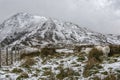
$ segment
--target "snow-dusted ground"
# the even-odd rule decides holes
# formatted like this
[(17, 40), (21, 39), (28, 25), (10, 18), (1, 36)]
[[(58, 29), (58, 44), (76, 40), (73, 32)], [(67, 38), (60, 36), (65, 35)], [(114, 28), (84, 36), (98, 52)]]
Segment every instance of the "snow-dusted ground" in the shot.
[[(0, 68), (0, 80), (15, 80), (24, 72), (28, 74), (28, 78), (22, 78), (25, 80), (41, 80), (46, 79), (51, 80), (51, 76), (55, 77), (59, 74), (61, 69), (67, 70), (68, 69), (72, 70), (76, 73), (78, 74), (71, 75), (76, 79), (74, 80), (89, 80), (90, 77), (86, 78), (83, 77), (83, 72), (86, 64), (87, 58), (86, 58), (88, 53), (90, 50), (90, 48), (88, 48), (84, 50), (85, 54), (76, 53), (70, 54), (72, 51), (67, 49), (59, 49), (56, 51), (60, 53), (55, 54), (57, 55), (46, 57), (48, 58), (41, 58), (40, 56), (34, 57), (31, 58), (35, 60), (35, 64), (34, 64), (29, 67), (23, 67), (22, 65), (26, 60), (28, 58), (23, 59), (20, 61), (15, 62), (13, 65), (9, 66), (2, 66), (2, 68)], [(120, 70), (119, 67), (120, 69), (120, 57), (109, 57), (108, 59), (110, 60), (106, 60), (101, 64), (102, 68), (103, 69), (99, 69), (99, 72), (103, 72), (107, 71), (109, 74), (111, 68), (112, 70), (112, 72), (117, 73), (116, 70)], [(99, 73), (93, 75), (97, 75), (101, 77), (99, 78), (102, 78), (106, 76), (106, 75)], [(22, 72), (18, 72), (18, 73), (12, 71), (16, 68), (22, 70)], [(64, 80), (69, 80), (70, 76), (63, 79)], [(66, 53), (61, 53), (62, 51), (66, 51)], [(116, 59), (116, 61), (112, 62), (111, 61), (113, 60)], [(56, 78), (54, 78), (54, 80), (59, 80)], [(92, 74), (91, 78), (93, 76)]]
[(68, 53), (74, 53), (74, 51), (73, 50), (65, 49), (57, 49), (56, 52), (61, 53), (61, 52)]
[[(40, 57), (35, 57), (34, 59), (38, 62), (30, 68), (31, 72), (29, 73), (28, 69), (21, 67), (19, 67), (21, 64), (22, 63), (25, 61), (23, 60), (20, 62), (16, 62), (12, 65), (9, 67), (5, 67), (3, 66), (0, 70), (0, 79), (2, 79), (6, 78), (6, 75), (9, 75), (8, 79), (16, 80), (16, 78), (21, 74), (19, 73), (20, 74), (11, 73), (11, 71), (15, 68), (19, 68), (23, 70), (23, 71), (28, 73), (29, 77), (29, 78), (26, 79), (29, 80), (37, 80), (41, 78), (46, 78), (46, 80), (48, 76), (44, 76), (43, 73), (46, 71), (43, 69), (48, 68), (46, 69), (51, 69), (54, 74), (58, 74), (60, 72), (59, 69), (57, 71), (56, 69), (60, 67), (64, 68), (63, 69), (67, 68), (71, 68), (76, 71), (78, 71), (82, 69), (83, 69), (84, 64), (81, 63), (83, 62), (79, 62), (77, 61), (78, 57), (70, 54), (66, 55), (56, 58), (50, 59), (47, 59), (44, 63), (44, 59), (43, 61)], [(38, 73), (38, 77), (35, 77), (31, 75), (36, 74), (36, 69), (38, 69), (41, 71)], [(82, 79), (82, 76), (78, 76), (78, 77)], [(74, 65), (79, 65), (77, 66)], [(81, 73), (80, 71), (79, 73)]]

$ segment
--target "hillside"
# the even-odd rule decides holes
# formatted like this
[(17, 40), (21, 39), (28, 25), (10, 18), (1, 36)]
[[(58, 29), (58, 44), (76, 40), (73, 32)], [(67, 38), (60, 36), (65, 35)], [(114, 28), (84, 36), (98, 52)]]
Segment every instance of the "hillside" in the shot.
[(18, 13), (7, 19), (0, 25), (0, 41), (3, 47), (7, 45), (7, 46), (10, 45), (21, 44), (27, 46), (45, 45), (46, 44), (59, 44), (57, 43), (66, 44), (101, 44), (120, 44), (120, 37), (117, 35), (111, 35), (103, 34), (89, 30), (88, 29), (77, 25), (73, 23), (69, 22), (60, 21), (55, 19), (38, 16), (36, 16), (26, 13)]

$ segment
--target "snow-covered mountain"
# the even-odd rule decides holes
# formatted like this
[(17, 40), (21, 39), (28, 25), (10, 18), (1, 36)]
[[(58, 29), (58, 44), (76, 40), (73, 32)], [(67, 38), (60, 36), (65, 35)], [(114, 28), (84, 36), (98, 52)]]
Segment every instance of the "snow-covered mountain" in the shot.
[(0, 41), (3, 47), (4, 46), (14, 44), (18, 44), (20, 43), (24, 45), (34, 46), (36, 45), (40, 45), (50, 43), (58, 44), (56, 43), (71, 44), (105, 44), (120, 44), (120, 36), (114, 35), (105, 35), (100, 33), (94, 32), (85, 28), (79, 26), (70, 22), (63, 22), (55, 19), (38, 16), (36, 16), (26, 13), (17, 13), (8, 19), (3, 22), (0, 26)]

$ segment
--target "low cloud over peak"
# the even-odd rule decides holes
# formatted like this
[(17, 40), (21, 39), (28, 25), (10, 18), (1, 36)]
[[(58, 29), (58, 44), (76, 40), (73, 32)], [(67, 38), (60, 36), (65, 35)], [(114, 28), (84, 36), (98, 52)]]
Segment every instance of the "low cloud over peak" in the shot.
[(42, 16), (57, 18), (62, 20), (67, 21), (73, 22), (80, 25), (81, 26), (89, 28), (99, 32), (108, 33), (120, 34), (119, 29), (120, 29), (119, 25), (120, 27), (120, 1), (118, 0), (33, 0), (0, 0), (0, 20), (1, 22), (13, 14), (20, 12), (25, 12), (35, 14)]

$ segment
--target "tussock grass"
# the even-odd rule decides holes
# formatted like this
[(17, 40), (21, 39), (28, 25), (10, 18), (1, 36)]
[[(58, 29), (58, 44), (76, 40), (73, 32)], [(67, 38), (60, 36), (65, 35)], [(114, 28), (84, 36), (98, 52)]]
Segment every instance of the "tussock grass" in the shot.
[(63, 80), (65, 78), (72, 78), (73, 80), (74, 76), (79, 76), (81, 75), (77, 72), (76, 72), (72, 69), (68, 68), (64, 69), (61, 67), (60, 69), (60, 73), (56, 75), (56, 78), (60, 80)]
[[(110, 49), (109, 57), (110, 56), (114, 56), (112, 55), (119, 54), (120, 54), (120, 45), (109, 45)], [(120, 56), (120, 55), (119, 55), (119, 56)]]
[[(117, 80), (116, 76), (113, 74), (111, 74), (109, 75), (102, 80)], [(119, 80), (119, 79), (118, 78), (118, 80)]]
[[(102, 60), (103, 52), (98, 50), (99, 49), (93, 48), (90, 52), (88, 56), (88, 60), (94, 59), (94, 62), (102, 62), (103, 58)], [(94, 64), (94, 63), (93, 62), (93, 64)]]
[(22, 73), (18, 76), (16, 80), (22, 80), (26, 78), (29, 78), (28, 74), (25, 72)]
[(56, 49), (54, 48), (50, 48), (46, 47), (41, 49), (41, 54), (40, 54), (42, 57), (46, 57), (50, 55), (54, 55), (56, 53)]
[(98, 64), (101, 63), (103, 61), (102, 56), (103, 56), (103, 52), (98, 50), (99, 49), (93, 48), (88, 55), (88, 59), (87, 64), (86, 64), (84, 69), (83, 74), (84, 77), (88, 77), (92, 75), (93, 74), (99, 73), (98, 69), (101, 68), (103, 68)]
[(27, 57), (35, 57), (40, 55), (40, 52), (38, 50), (37, 52), (25, 53), (24, 53), (20, 55), (20, 59), (23, 59)]
[(95, 76), (89, 79), (90, 80), (102, 80), (97, 76)]
[(24, 63), (21, 64), (22, 67), (30, 68), (30, 67), (36, 63), (36, 62), (33, 58), (29, 57), (26, 57)]

